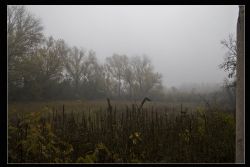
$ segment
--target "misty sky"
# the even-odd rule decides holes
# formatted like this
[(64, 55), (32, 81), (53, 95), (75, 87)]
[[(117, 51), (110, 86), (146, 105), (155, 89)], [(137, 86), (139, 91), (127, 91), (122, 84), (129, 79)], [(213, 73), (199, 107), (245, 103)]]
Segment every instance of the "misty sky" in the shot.
[(223, 60), (226, 51), (220, 43), (221, 40), (227, 38), (229, 33), (235, 34), (238, 14), (238, 6), (189, 6), (191, 5), (181, 6), (150, 5), (142, 6), (138, 5), (134, 6), (126, 5), (121, 6), (113, 5), (106, 5), (102, 6), (94, 5), (76, 6), (72, 5), (50, 6), (43, 6), (38, 5), (34, 6), (26, 6), (29, 11), (41, 19), (44, 30), (46, 36), (52, 35), (56, 39), (64, 39), (68, 45), (73, 46), (81, 47), (87, 50), (93, 49), (96, 53), (98, 59), (103, 62), (107, 56), (111, 56), (115, 53), (124, 54), (128, 56), (141, 55), (145, 54), (151, 59), (156, 71), (160, 72), (163, 76), (163, 82), (166, 87), (177, 86), (183, 83), (222, 83), (224, 78), (226, 77), (226, 73), (219, 69), (218, 66)]

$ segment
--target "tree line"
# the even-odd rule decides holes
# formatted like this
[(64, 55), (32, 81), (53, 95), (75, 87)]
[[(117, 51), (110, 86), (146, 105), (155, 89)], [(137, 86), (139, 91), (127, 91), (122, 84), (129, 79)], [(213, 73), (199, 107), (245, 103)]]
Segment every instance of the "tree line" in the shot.
[(51, 36), (47, 38), (43, 33), (43, 27), (40, 19), (31, 14), (24, 6), (8, 6), (7, 14), (8, 64), (8, 97), (9, 101), (24, 100), (79, 99), (97, 99), (107, 97), (119, 99), (140, 99), (145, 96), (161, 97), (163, 88), (162, 83), (162, 75), (154, 70), (154, 68), (150, 60), (146, 55), (129, 57), (127, 55), (115, 54), (106, 58), (105, 63), (100, 63), (97, 58), (96, 53), (92, 50), (86, 50), (75, 46), (71, 47), (62, 39), (55, 39)]
[[(175, 89), (168, 91), (162, 86), (162, 75), (155, 71), (151, 61), (146, 55), (129, 57), (123, 54), (114, 54), (106, 58), (101, 64), (94, 50), (88, 50), (75, 46), (71, 47), (62, 39), (55, 39), (51, 36), (47, 37), (43, 34), (43, 27), (40, 19), (31, 14), (24, 6), (8, 6), (7, 17), (8, 73), (8, 98), (10, 101), (37, 100), (60, 100), (83, 99), (100, 99), (108, 97), (114, 99), (135, 100), (142, 99), (146, 96), (156, 100), (165, 100), (169, 102), (196, 101), (201, 100), (196, 92), (185, 93)], [(229, 73), (228, 78), (232, 80), (225, 80), (225, 86), (217, 96), (226, 97), (230, 97), (230, 103), (235, 104), (235, 97), (236, 55), (236, 39), (230, 34), (228, 39), (220, 42), (227, 50), (224, 62), (218, 66)]]

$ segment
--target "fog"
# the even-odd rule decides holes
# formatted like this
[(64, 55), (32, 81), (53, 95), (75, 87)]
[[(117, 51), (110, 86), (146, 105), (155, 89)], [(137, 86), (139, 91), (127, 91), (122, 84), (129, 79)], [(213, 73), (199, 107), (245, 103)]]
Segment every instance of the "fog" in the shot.
[(136, 55), (146, 55), (151, 59), (156, 71), (163, 75), (163, 83), (165, 87), (180, 86), (186, 83), (222, 83), (227, 74), (217, 66), (223, 62), (224, 55), (226, 51), (219, 42), (227, 38), (230, 33), (236, 34), (236, 26), (238, 14), (238, 6), (156, 6), (142, 6), (138, 5), (134, 6), (127, 5), (123, 6), (110, 5), (100, 6), (96, 5), (76, 6), (72, 5), (68, 6), (43, 6), (37, 5), (35, 6), (26, 6), (29, 11), (41, 19), (45, 35), (50, 35), (57, 39), (64, 39), (68, 45), (73, 46), (82, 47), (88, 50), (93, 49), (96, 53), (98, 60), (104, 61), (106, 57), (111, 56), (115, 53), (121, 54), (125, 54), (130, 57)]

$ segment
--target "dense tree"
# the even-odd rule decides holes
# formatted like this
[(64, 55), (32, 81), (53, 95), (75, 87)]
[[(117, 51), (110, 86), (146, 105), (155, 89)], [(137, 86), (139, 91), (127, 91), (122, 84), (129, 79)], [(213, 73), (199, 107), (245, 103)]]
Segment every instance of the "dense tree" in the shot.
[(103, 68), (98, 62), (95, 52), (92, 50), (91, 49), (88, 53), (88, 55), (85, 60), (84, 65), (84, 72), (83, 70), (84, 76), (83, 81), (81, 85), (81, 89), (82, 97), (93, 98), (103, 97), (105, 93), (104, 82)]
[(33, 65), (30, 64), (31, 60), (37, 61), (31, 57), (36, 51), (43, 39), (42, 29), (43, 29), (39, 19), (35, 17), (27, 11), (24, 6), (8, 6), (7, 11), (7, 36), (8, 41), (7, 45), (8, 49), (7, 54), (8, 52), (8, 77), (9, 97), (10, 99), (19, 98), (19, 96), (15, 97), (15, 95), (22, 93), (20, 89), (24, 86), (24, 82), (26, 79), (24, 75), (26, 72), (24, 66), (33, 68)]
[(63, 76), (64, 60), (68, 53), (68, 48), (64, 41), (62, 40), (55, 40), (51, 37), (49, 37), (41, 48), (37, 52), (35, 58), (40, 61), (39, 62), (38, 67), (41, 71), (39, 77), (39, 82), (42, 87), (43, 91), (42, 97), (45, 98), (51, 98), (56, 96), (59, 95), (60, 89), (58, 89), (57, 85), (63, 80)]
[(44, 43), (34, 52), (32, 56), (24, 57), (23, 62), (19, 64), (19, 66), (22, 72), (22, 79), (23, 77), (22, 83), (20, 86), (22, 89), (22, 94), (24, 94), (24, 97), (29, 98), (38, 99), (43, 98), (50, 98), (57, 95), (58, 90), (56, 85), (62, 80), (63, 74), (62, 76), (63, 68), (63, 60), (67, 53), (66, 49), (65, 44), (62, 40), (55, 40), (51, 37), (46, 39)]
[(149, 91), (158, 86), (158, 88), (161, 88), (161, 80), (162, 76), (158, 73), (155, 73), (153, 69), (153, 67), (149, 59), (145, 55), (142, 57), (136, 56), (132, 58), (131, 62), (134, 74), (135, 74), (134, 85), (134, 89), (136, 92), (138, 98), (141, 98), (145, 96), (149, 93)]
[(111, 57), (108, 57), (106, 58), (107, 68), (110, 73), (115, 80), (116, 82), (117, 80), (118, 88), (118, 97), (122, 96), (121, 95), (121, 91), (122, 81), (124, 74), (125, 71), (128, 63), (128, 57), (125, 55), (121, 55), (115, 54)]
[(21, 61), (23, 56), (28, 56), (34, 52), (40, 43), (43, 38), (43, 36), (42, 32), (43, 28), (41, 24), (39, 19), (36, 18), (27, 11), (24, 6), (8, 6), (7, 15), (8, 46), (8, 60), (9, 64), (8, 66), (11, 70), (15, 62)]
[(78, 93), (80, 82), (81, 82), (84, 77), (85, 79), (84, 73), (85, 67), (84, 62), (85, 52), (82, 48), (80, 51), (77, 47), (73, 47), (70, 51), (70, 54), (66, 57), (65, 62), (66, 60), (65, 64), (66, 70), (73, 82), (73, 85), (76, 99), (77, 98), (79, 98), (79, 91)]
[(134, 93), (133, 89), (134, 87), (134, 83), (135, 77), (133, 69), (131, 63), (129, 63), (126, 67), (125, 71), (124, 72), (124, 79), (126, 86), (125, 84), (128, 94), (130, 95), (128, 96), (130, 100), (133, 97)]
[(108, 97), (112, 97), (115, 96), (115, 95), (117, 91), (116, 92), (117, 88), (116, 90), (116, 84), (111, 74), (109, 69), (109, 65), (105, 63), (102, 67), (103, 71), (104, 81), (104, 87), (105, 93)]
[(68, 54), (68, 49), (64, 41), (62, 40), (54, 40), (53, 37), (49, 37), (46, 41), (44, 46), (40, 49), (38, 51), (38, 55), (37, 55), (41, 62), (41, 68), (43, 72), (44, 78), (47, 80), (51, 79), (52, 80), (60, 80), (62, 77), (62, 73), (64, 65), (64, 60)]
[(149, 59), (145, 56), (141, 57), (139, 56), (135, 56), (130, 58), (125, 55), (118, 55), (116, 54), (111, 57), (108, 57), (105, 66), (107, 68), (106, 75), (106, 82), (112, 82), (117, 84), (111, 85), (113, 89), (117, 90), (118, 98), (122, 95), (131, 98), (129, 99), (136, 98), (134, 99), (141, 98), (152, 93), (155, 94), (162, 89), (161, 80), (161, 76), (159, 73), (155, 73), (152, 65)]
[(161, 80), (161, 75), (154, 70), (150, 60), (145, 56), (136, 56), (131, 58), (126, 55), (115, 54), (106, 58), (105, 64), (100, 64), (94, 51), (86, 51), (77, 47), (70, 47), (61, 39), (57, 40), (52, 37), (45, 37), (42, 32), (43, 28), (40, 22), (40, 19), (35, 17), (28, 12), (24, 6), (8, 6), (8, 14), (7, 18), (8, 30), (8, 74), (9, 82), (8, 86), (9, 96), (9, 100), (26, 100), (65, 99), (85, 98), (90, 99), (102, 98), (106, 96), (120, 99), (124, 98), (135, 99), (142, 98), (145, 96), (161, 96), (162, 89)]

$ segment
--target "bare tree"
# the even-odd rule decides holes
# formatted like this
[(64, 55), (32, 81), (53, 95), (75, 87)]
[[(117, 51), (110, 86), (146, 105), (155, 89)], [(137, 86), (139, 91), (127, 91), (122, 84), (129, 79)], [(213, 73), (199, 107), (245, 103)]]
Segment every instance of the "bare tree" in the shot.
[(222, 69), (223, 69), (228, 72), (228, 76), (229, 80), (231, 78), (234, 80), (227, 86), (234, 86), (235, 88), (236, 80), (236, 69), (237, 53), (237, 49), (236, 40), (233, 34), (229, 34), (228, 39), (226, 40), (222, 40), (221, 43), (227, 50), (226, 54), (225, 55), (224, 62), (218, 66)]
[(221, 43), (227, 50), (226, 55), (225, 53), (224, 62), (218, 66), (222, 69), (223, 69), (228, 72), (228, 78), (225, 78), (224, 82), (224, 86), (228, 95), (232, 105), (235, 110), (236, 100), (236, 71), (237, 53), (237, 44), (235, 36), (232, 35), (234, 34), (229, 34), (228, 39), (226, 40), (222, 40)]

